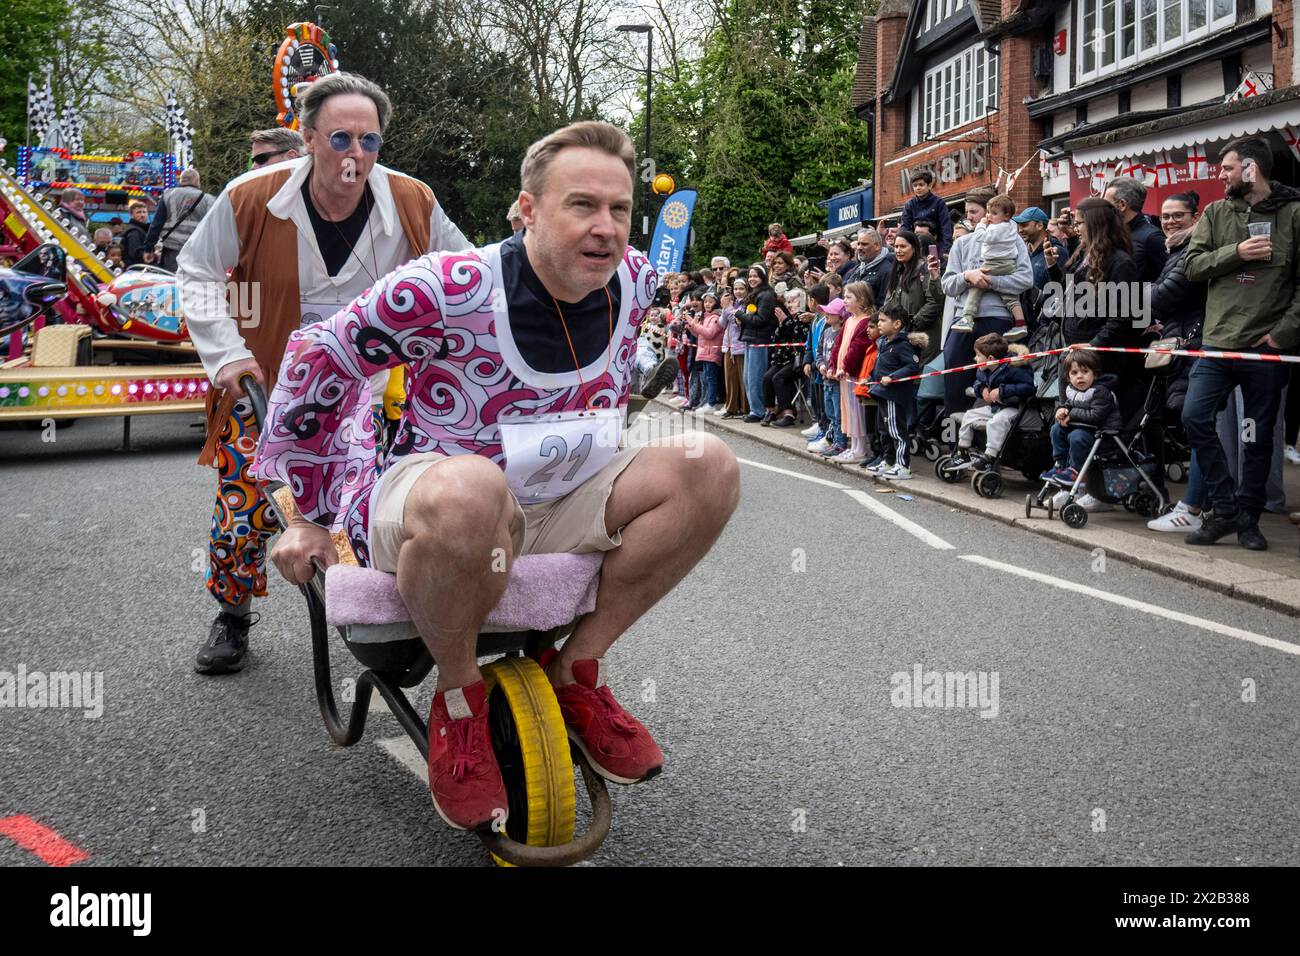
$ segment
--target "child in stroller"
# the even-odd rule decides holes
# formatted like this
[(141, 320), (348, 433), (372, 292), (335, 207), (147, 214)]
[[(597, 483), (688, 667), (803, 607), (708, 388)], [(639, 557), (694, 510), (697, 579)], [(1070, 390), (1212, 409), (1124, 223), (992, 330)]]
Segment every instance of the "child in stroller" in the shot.
[[(1028, 367), (1012, 362), (1006, 364), (985, 366), (977, 371), (974, 388), (978, 403), (963, 415), (959, 433), (957, 450), (950, 463), (952, 470), (963, 471), (973, 468), (979, 471), (987, 471), (994, 467), (994, 461), (1000, 457), (1000, 450), (1016, 419), (1019, 406), (1035, 392), (1034, 375)], [(976, 362), (996, 362), (1010, 354), (1011, 344), (999, 333), (989, 333), (976, 341), (974, 345)], [(981, 425), (986, 433), (986, 443), (983, 452), (972, 451), (974, 430)], [(1028, 350), (1021, 346), (1016, 349), (1021, 355)]]
[[(1122, 419), (1107, 377), (1100, 379), (1101, 361), (1097, 354), (1083, 349), (1070, 352), (1064, 360), (1068, 382), (1065, 396), (1057, 410), (1051, 431), (1054, 465), (1042, 473), (1043, 489), (1026, 499), (1026, 517), (1037, 507), (1060, 511), (1062, 519), (1073, 529), (1086, 526), (1089, 511), (1098, 510), (1107, 504), (1121, 503), (1146, 517), (1155, 517), (1167, 508), (1166, 498), (1152, 478), (1154, 459), (1131, 448), (1121, 435)], [(1148, 421), (1145, 414), (1133, 431), (1140, 434)]]
[[(1056, 364), (1048, 359), (1026, 360), (982, 367), (977, 373), (974, 389), (977, 405), (961, 415), (955, 453), (938, 459), (936, 473), (944, 482), (955, 483), (971, 470), (971, 487), (980, 497), (997, 498), (1003, 493), (1003, 481), (1000, 469), (1004, 464), (1020, 471), (1031, 481), (1049, 458), (1046, 445), (1047, 421), (1055, 388), (1054, 373), (1045, 368)], [(1023, 345), (1010, 343), (997, 332), (980, 337), (974, 347), (977, 362), (991, 362), (1015, 354), (1023, 355), (1029, 350)], [(973, 450), (976, 430), (985, 431), (985, 444), (982, 451)]]

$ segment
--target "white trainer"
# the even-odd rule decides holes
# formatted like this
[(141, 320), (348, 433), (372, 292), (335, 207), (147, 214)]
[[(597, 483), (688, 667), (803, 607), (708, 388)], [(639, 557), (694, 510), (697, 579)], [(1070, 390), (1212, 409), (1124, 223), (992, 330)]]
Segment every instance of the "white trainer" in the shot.
[(1099, 500), (1090, 494), (1085, 493), (1076, 499), (1078, 504), (1087, 512), (1092, 513), (1114, 511), (1114, 505)]
[(895, 465), (882, 471), (880, 476), (888, 480), (909, 480), (913, 478), (913, 474), (910, 468)]
[(1300, 465), (1300, 451), (1295, 446), (1287, 445), (1284, 449), (1284, 457), (1286, 461), (1292, 464)]
[(1152, 530), (1160, 532), (1175, 532), (1184, 533), (1199, 530), (1203, 524), (1203, 515), (1192, 513), (1184, 501), (1179, 501), (1171, 511), (1148, 522), (1147, 527)]
[(720, 405), (713, 413), (716, 417), (721, 417), (727, 414), (727, 409), (725, 405)]
[(849, 449), (829, 459), (832, 461), (844, 463), (856, 462), (862, 457)]
[(800, 434), (808, 440), (816, 440), (820, 435), (822, 430), (818, 424), (815, 423), (808, 428), (801, 430)]
[(832, 449), (831, 443), (825, 437), (808, 443), (807, 450), (810, 452), (823, 455)]

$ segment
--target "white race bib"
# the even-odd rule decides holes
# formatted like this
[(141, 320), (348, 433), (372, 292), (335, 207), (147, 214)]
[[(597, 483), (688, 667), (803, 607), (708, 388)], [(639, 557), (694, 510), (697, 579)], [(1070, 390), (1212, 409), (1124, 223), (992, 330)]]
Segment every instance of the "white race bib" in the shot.
[(617, 453), (622, 442), (625, 411), (621, 407), (572, 412), (504, 417), (498, 420), (502, 443), (506, 458), (506, 476), (509, 488), (522, 504), (551, 500), (569, 494), (601, 470)]

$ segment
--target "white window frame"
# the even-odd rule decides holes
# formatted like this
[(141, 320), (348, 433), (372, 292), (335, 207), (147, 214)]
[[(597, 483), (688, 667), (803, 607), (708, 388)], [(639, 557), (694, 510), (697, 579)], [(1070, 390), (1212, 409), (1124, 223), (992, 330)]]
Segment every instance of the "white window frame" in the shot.
[(984, 48), (983, 43), (977, 43), (927, 68), (919, 85), (920, 135), (922, 140), (928, 140), (956, 128), (978, 121), (997, 108), (998, 94), (997, 78), (998, 74), (997, 56)]
[[(1232, 26), (1236, 19), (1236, 4), (1226, 0), (1227, 9), (1216, 17), (1214, 11), (1216, 0), (1077, 0), (1075, 7), (1075, 26), (1077, 61), (1076, 82), (1083, 83), (1127, 69), (1139, 61), (1162, 55), (1196, 42), (1216, 31)], [(1156, 37), (1154, 43), (1145, 43), (1142, 34), (1142, 21), (1149, 16), (1152, 3), (1156, 22)], [(1194, 6), (1203, 10), (1205, 23), (1194, 29), (1189, 28), (1191, 11)], [(1178, 10), (1178, 32), (1172, 36), (1166, 25), (1167, 14), (1173, 10)], [(1133, 31), (1133, 50), (1126, 56), (1123, 46), (1123, 34), (1127, 28)], [(1098, 46), (1084, 25), (1090, 21), (1094, 23), (1093, 31), (1101, 31), (1103, 42)], [(1108, 56), (1105, 38), (1109, 38), (1112, 45)]]
[(965, 7), (967, 0), (927, 0), (927, 4), (925, 17), (921, 32), (926, 32), (944, 22)]

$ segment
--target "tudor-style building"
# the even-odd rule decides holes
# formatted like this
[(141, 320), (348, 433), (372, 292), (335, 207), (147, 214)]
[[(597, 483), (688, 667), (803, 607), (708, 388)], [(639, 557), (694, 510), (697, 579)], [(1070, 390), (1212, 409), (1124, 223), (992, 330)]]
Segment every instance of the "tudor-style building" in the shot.
[[(1040, 121), (1030, 116), (1023, 102), (1031, 92), (1034, 37), (1008, 33), (989, 43), (986, 34), (1003, 19), (1003, 7), (1013, 7), (1016, 0), (882, 0), (873, 25), (875, 83), (871, 100), (854, 104), (860, 117), (874, 124), (874, 216), (895, 216), (910, 196), (910, 175), (926, 168), (935, 175), (935, 191), (957, 211), (969, 189), (996, 184), (1000, 173), (1018, 173), (1011, 194), (1019, 205), (1037, 204), (1041, 197), (1037, 144), (1044, 136)], [(866, 57), (860, 57), (860, 77)]]
[[(1300, 89), (1293, 86), (1299, 53), (1292, 30), (1292, 1), (1246, 0), (1003, 0), (1002, 17), (981, 33), (986, 42), (1005, 46), (1014, 37), (1028, 42), (1033, 52), (1032, 80), (1024, 110), (1042, 130), (1041, 146), (1049, 158), (1042, 189), (1049, 212), (1098, 193), (1108, 178), (1122, 171), (1144, 177), (1151, 188), (1145, 211), (1156, 213), (1164, 196), (1193, 187), (1206, 203), (1223, 195), (1216, 179), (1218, 149), (1237, 136), (1260, 133), (1271, 139), (1277, 158), (1275, 178), (1296, 183), (1297, 164), (1284, 139), (1300, 126)], [(1225, 102), (1239, 90), (1239, 100)]]

